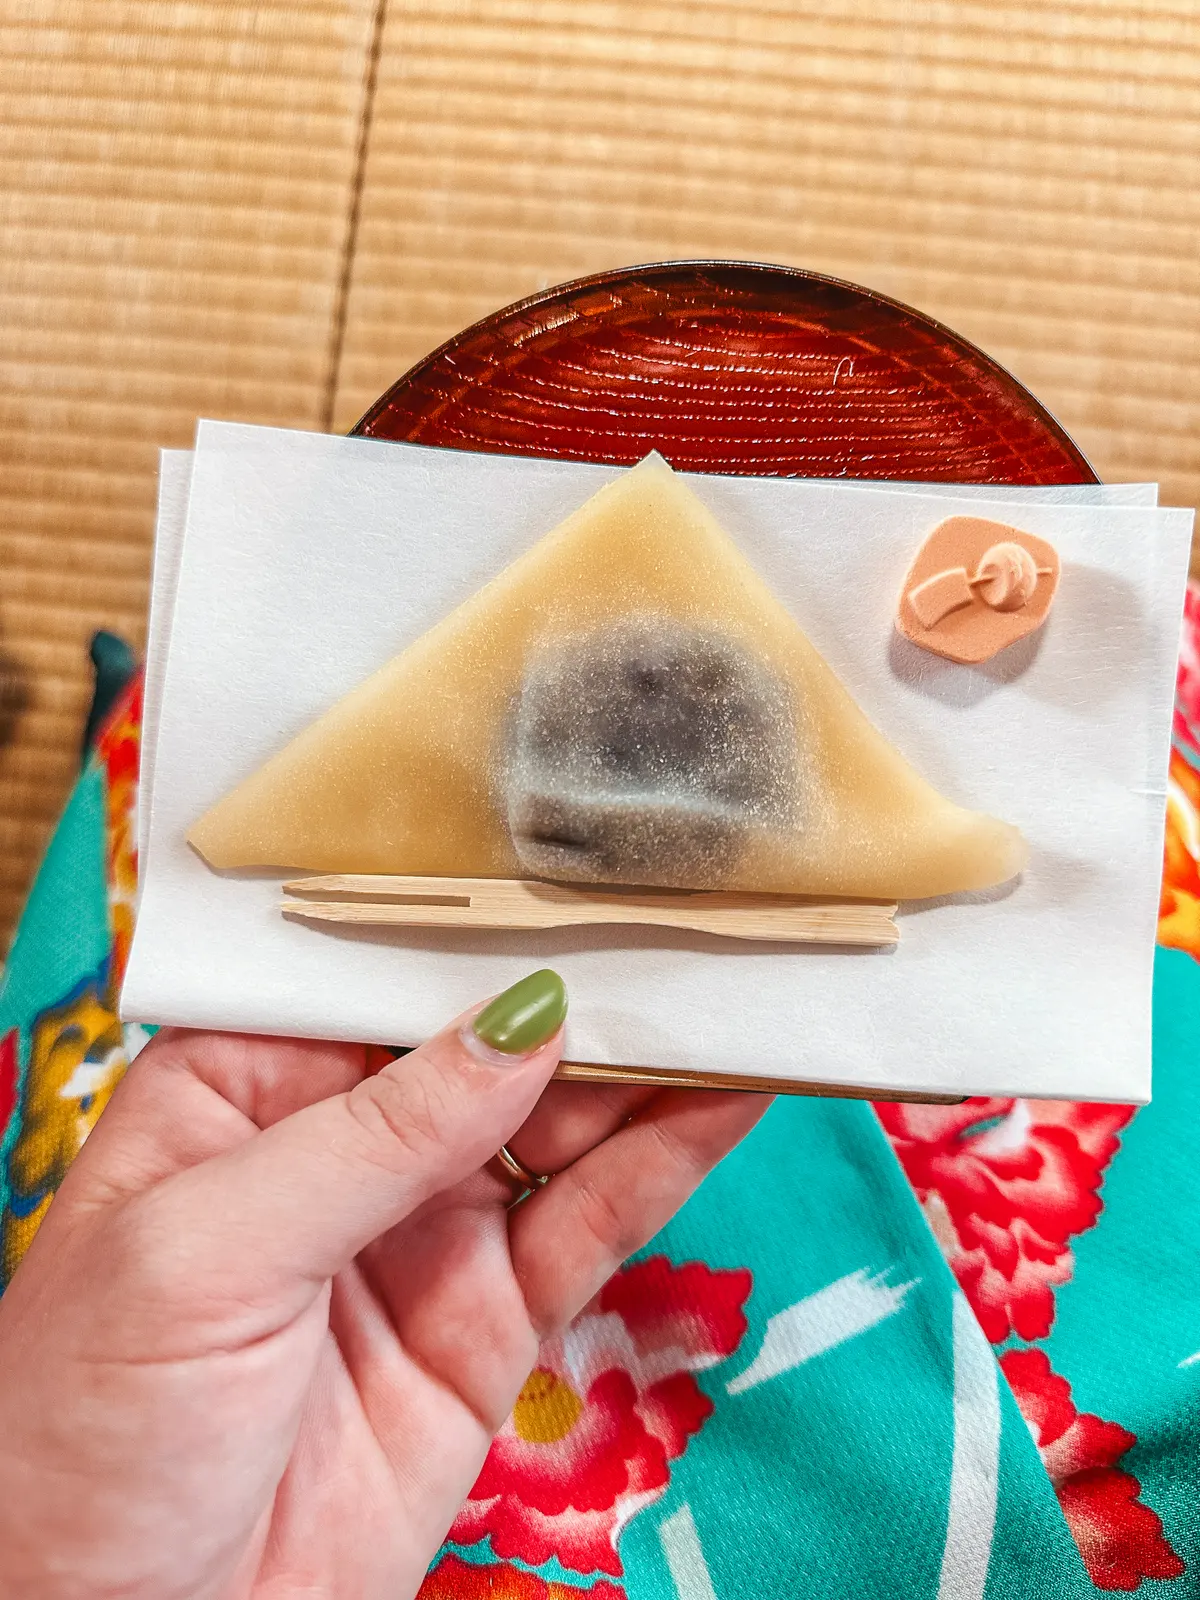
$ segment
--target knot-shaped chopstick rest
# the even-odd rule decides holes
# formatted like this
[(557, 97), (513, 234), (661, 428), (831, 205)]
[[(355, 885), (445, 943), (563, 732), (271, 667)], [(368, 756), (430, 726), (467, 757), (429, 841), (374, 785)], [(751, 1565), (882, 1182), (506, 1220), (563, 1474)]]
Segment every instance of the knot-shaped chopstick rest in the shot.
[(937, 526), (919, 550), (903, 586), (897, 617), (897, 628), (916, 645), (964, 665), (983, 662), (1039, 627), (1048, 615), (1057, 587), (1061, 565), (1052, 545), (1028, 533), (984, 518), (952, 517)]

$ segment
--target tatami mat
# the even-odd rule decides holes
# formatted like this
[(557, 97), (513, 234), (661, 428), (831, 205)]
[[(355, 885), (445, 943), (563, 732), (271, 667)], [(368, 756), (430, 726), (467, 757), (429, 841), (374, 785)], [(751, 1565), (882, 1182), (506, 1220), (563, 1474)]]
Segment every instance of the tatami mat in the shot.
[(1044, 5), (923, 0), (379, 0), (311, 0), (253, 5), (147, 0), (26, 0), (0, 35), (0, 300), (0, 675), (0, 732), (13, 734), (0, 756), (0, 939), (70, 780), (86, 694), (85, 639), (100, 624), (141, 639), (156, 444), (186, 443), (198, 412), (305, 426), (346, 426), (410, 363), (467, 322), (529, 291), (606, 265), (671, 257), (727, 254), (806, 265), (871, 284), (942, 317), (1014, 368), (1062, 418), (1107, 478), (1161, 478), (1167, 500), (1193, 504), (1200, 492), (1200, 19), (1193, 1), (1059, 0)]
[(34, 0), (8, 9), (0, 35), (0, 674), (11, 739), (0, 751), (0, 950), (75, 769), (89, 690), (86, 644), (95, 627), (107, 626), (142, 642), (157, 446), (189, 444), (198, 412), (319, 428), (325, 423), (374, 13), (370, 0), (174, 4), (150, 0)]

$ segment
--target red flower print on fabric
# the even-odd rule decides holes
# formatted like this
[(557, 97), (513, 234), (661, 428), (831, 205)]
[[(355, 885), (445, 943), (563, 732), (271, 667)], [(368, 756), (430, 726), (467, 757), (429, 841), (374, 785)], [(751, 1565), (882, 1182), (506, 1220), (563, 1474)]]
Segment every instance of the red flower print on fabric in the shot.
[(1093, 1225), (1101, 1209), (1098, 1193), (1105, 1169), (1119, 1145), (1117, 1135), (1134, 1114), (1130, 1106), (977, 1097), (955, 1107), (879, 1104), (877, 1112), (933, 1229), (990, 1342), (1000, 1343), (1013, 1332), (1026, 1341), (1045, 1337), (1053, 1322), (1055, 1289), (1070, 1278), (1074, 1263), (1068, 1240)]
[(747, 1329), (743, 1308), (752, 1284), (748, 1270), (715, 1271), (698, 1262), (677, 1266), (658, 1256), (626, 1268), (610, 1281), (561, 1336), (545, 1343), (509, 1419), (494, 1440), (483, 1469), (448, 1536), (451, 1542), (474, 1543), (490, 1535), (495, 1554), (537, 1566), (554, 1557), (568, 1570), (622, 1575), (618, 1537), (632, 1516), (665, 1492), (672, 1462), (682, 1455), (713, 1409), (691, 1375), (732, 1355)]
[(999, 1357), (1002, 1367), (1036, 1443), (1092, 1582), (1100, 1589), (1132, 1591), (1146, 1578), (1169, 1579), (1181, 1576), (1186, 1568), (1165, 1537), (1160, 1518), (1140, 1501), (1139, 1480), (1116, 1464), (1137, 1438), (1119, 1425), (1076, 1410), (1068, 1382), (1054, 1373), (1042, 1350), (1011, 1350)]
[(12, 1028), (0, 1041), (0, 1141), (2, 1139), (17, 1102), (18, 1070), (18, 1031)]
[(625, 1600), (624, 1590), (603, 1579), (586, 1588), (554, 1582), (506, 1564), (475, 1565), (464, 1561), (452, 1553), (447, 1553), (428, 1574), (418, 1592), (417, 1600)]
[(1176, 688), (1176, 702), (1174, 720), (1174, 736), (1185, 753), (1189, 754), (1194, 762), (1200, 763), (1200, 585), (1192, 582), (1187, 586)]
[(136, 825), (142, 702), (142, 681), (139, 674), (123, 692), (96, 740), (96, 753), (105, 773), (106, 836), (105, 844), (108, 905), (113, 944), (109, 966), (112, 1006), (114, 1011), (126, 967), (133, 934), (137, 885), (137, 848)]

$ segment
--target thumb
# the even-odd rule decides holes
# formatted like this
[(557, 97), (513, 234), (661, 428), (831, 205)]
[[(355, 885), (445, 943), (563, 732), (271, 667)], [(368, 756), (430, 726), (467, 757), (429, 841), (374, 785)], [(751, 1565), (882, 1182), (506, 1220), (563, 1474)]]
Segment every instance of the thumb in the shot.
[(531, 974), (482, 1007), (465, 1013), (440, 1034), (350, 1089), (291, 1114), (243, 1145), (168, 1180), (177, 1239), (184, 1245), (193, 1274), (213, 1266), (224, 1289), (237, 1293), (238, 1265), (247, 1268), (258, 1296), (302, 1283), (324, 1283), (374, 1240), (433, 1195), (455, 1184), (486, 1162), (525, 1120), (559, 1062), (567, 1000), (561, 977), (546, 969)]

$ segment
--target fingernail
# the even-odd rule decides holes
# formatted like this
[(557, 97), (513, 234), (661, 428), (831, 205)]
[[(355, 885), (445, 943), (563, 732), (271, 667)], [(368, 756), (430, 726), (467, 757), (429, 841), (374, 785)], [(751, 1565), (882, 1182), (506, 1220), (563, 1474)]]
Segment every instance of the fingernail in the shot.
[(530, 1054), (551, 1039), (562, 1024), (567, 1010), (567, 994), (561, 977), (551, 969), (542, 969), (522, 979), (489, 1002), (474, 1020), (472, 1030), (476, 1038), (492, 1050), (514, 1060)]

